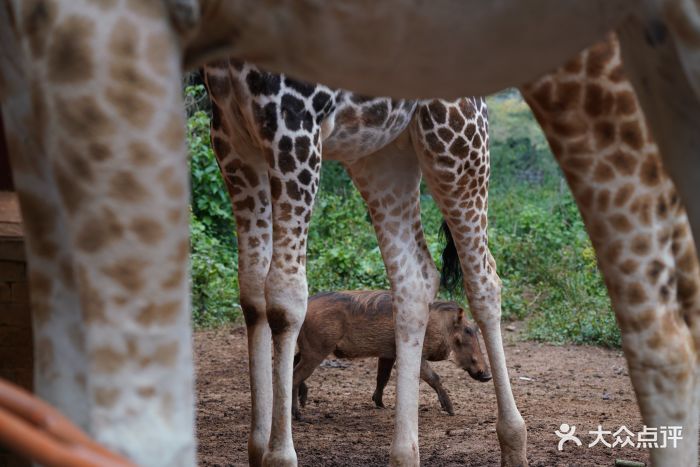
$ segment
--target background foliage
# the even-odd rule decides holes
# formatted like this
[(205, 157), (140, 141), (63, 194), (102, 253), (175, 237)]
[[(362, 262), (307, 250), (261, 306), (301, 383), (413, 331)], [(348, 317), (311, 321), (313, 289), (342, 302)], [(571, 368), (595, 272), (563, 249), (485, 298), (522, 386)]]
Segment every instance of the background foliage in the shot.
[[(505, 320), (527, 320), (527, 337), (558, 343), (569, 342), (619, 346), (620, 338), (601, 277), (597, 271), (594, 253), (586, 235), (577, 208), (539, 128), (517, 91), (510, 90), (488, 98), (490, 118), (492, 173), (489, 209), (490, 243), (503, 283), (503, 315)], [(189, 119), (192, 183), (192, 281), (194, 316), (197, 326), (210, 326), (233, 320), (239, 317), (235, 231), (227, 195), (209, 143), (207, 112), (192, 110)], [(307, 269), (310, 293), (329, 290), (389, 287), (372, 226), (361, 198), (340, 165), (324, 161), (319, 192), (309, 234)], [(421, 196), (424, 227), (430, 250), (438, 263), (442, 246), (437, 235), (442, 217), (428, 192)], [(188, 86), (187, 91), (189, 102), (202, 102), (202, 86)], [(453, 299), (465, 302), (461, 296)]]

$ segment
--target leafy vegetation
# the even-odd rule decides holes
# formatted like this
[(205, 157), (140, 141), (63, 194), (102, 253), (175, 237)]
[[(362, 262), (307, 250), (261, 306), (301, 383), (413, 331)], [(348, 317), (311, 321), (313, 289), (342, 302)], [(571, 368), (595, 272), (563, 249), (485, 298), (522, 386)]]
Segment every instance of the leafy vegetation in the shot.
[[(209, 133), (209, 116), (204, 110), (193, 110), (188, 116), (188, 144), (191, 157), (190, 162), (192, 197), (190, 229), (191, 233), (191, 280), (193, 313), (195, 324), (201, 326), (215, 326), (234, 320), (239, 316), (238, 301), (237, 258), (237, 247), (233, 217), (230, 204), (210, 142)], [(200, 85), (185, 87), (188, 100), (195, 102), (204, 95), (204, 87)]]
[[(575, 204), (544, 139), (529, 110), (516, 91), (507, 91), (487, 99), (490, 108), (492, 175), (489, 209), (490, 243), (503, 283), (503, 319), (526, 319), (528, 338), (559, 343), (569, 342), (619, 346), (620, 338), (602, 280), (597, 271), (595, 257)], [(194, 314), (196, 325), (209, 326), (235, 319), (240, 313), (237, 306), (236, 249), (235, 231), (227, 195), (209, 143), (207, 114), (194, 110), (189, 119), (193, 198), (192, 211), (192, 281)], [(324, 161), (319, 192), (309, 234), (307, 271), (310, 293), (327, 290), (389, 287), (375, 235), (362, 200), (341, 165)], [(423, 223), (430, 250), (437, 262), (442, 248), (438, 233), (442, 217), (429, 194), (423, 193), (421, 198)], [(187, 87), (193, 101), (203, 90), (200, 86)]]

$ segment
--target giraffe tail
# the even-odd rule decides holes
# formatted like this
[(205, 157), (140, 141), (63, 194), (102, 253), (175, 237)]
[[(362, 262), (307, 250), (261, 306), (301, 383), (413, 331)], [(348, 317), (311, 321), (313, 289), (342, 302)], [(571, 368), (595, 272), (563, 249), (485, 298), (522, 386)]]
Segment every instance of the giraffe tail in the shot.
[(442, 263), (440, 285), (451, 294), (458, 290), (462, 282), (463, 275), (460, 262), (455, 243), (447, 223), (443, 220), (440, 230), (440, 236), (444, 238), (445, 244), (442, 254)]

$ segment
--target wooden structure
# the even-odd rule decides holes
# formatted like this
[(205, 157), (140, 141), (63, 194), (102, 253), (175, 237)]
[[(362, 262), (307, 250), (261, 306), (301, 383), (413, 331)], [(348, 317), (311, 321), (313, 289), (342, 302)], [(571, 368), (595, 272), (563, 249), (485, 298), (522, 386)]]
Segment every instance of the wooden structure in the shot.
[[(33, 355), (31, 321), (24, 240), (21, 225), (21, 218), (16, 195), (13, 191), (11, 176), (1, 117), (0, 118), (0, 378), (6, 379), (27, 389), (32, 391)], [(15, 467), (30, 465), (0, 446), (0, 466)]]

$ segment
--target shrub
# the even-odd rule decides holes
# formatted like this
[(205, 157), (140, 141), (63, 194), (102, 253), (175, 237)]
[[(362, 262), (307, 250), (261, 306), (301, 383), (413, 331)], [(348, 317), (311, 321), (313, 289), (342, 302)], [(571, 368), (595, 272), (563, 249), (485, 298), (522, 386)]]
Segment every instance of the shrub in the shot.
[[(209, 117), (204, 111), (194, 111), (188, 119), (188, 143), (190, 154), (190, 162), (192, 201), (190, 220), (191, 246), (191, 279), (193, 318), (196, 326), (214, 326), (236, 319), (240, 314), (238, 304), (238, 289), (236, 255), (236, 238), (230, 202), (209, 140)], [(186, 94), (195, 100), (200, 100), (204, 92), (203, 86), (187, 86)]]
[[(194, 215), (207, 229), (208, 234), (229, 241), (235, 241), (235, 230), (230, 201), (224, 184), (216, 158), (210, 144), (210, 118), (204, 111), (195, 111), (188, 119), (188, 143), (190, 154), (190, 164), (192, 199), (192, 210)], [(196, 96), (204, 92), (204, 87), (200, 85), (186, 87), (187, 94)]]
[(219, 240), (209, 235), (204, 224), (191, 214), (191, 279), (193, 318), (195, 325), (207, 327), (215, 326), (234, 321), (240, 314), (240, 309), (237, 305), (238, 297), (238, 283), (236, 271), (236, 258), (231, 247), (223, 245)]
[[(490, 243), (503, 283), (503, 313), (506, 318), (528, 319), (527, 336), (534, 339), (555, 342), (591, 343), (608, 346), (620, 346), (620, 336), (602, 278), (598, 272), (594, 253), (574, 200), (531, 114), (520, 111), (525, 105), (516, 93), (511, 92), (489, 98), (492, 130), (500, 122), (498, 132), (492, 132), (492, 180), (490, 192)], [(502, 115), (504, 108), (511, 110)]]

